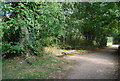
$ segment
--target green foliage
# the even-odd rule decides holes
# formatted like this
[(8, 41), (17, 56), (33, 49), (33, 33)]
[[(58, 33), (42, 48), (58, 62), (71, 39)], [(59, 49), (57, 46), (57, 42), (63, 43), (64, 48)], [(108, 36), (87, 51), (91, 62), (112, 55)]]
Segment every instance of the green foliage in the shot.
[(2, 48), (2, 56), (4, 57), (8, 56), (6, 57), (10, 56), (14, 56), (17, 55), (15, 56), (22, 54), (20, 55), (24, 54), (24, 49), (18, 45), (13, 45), (13, 47), (10, 43), (4, 42), (3, 41)]
[[(105, 46), (107, 41), (107, 36), (111, 36), (115, 35), (119, 32), (119, 28), (120, 28), (118, 25), (119, 21), (118, 22), (118, 17), (120, 17), (120, 13), (118, 9), (118, 5), (117, 1), (115, 4), (114, 2), (110, 3), (94, 3), (84, 2), (82, 3), (64, 3), (63, 6), (67, 16), (66, 21), (65, 29), (66, 33), (64, 37), (64, 38), (68, 44), (75, 43), (74, 37), (77, 37), (76, 40), (79, 40), (79, 41), (80, 42), (76, 41), (78, 43), (74, 46), (78, 46), (76, 45), (80, 46), (78, 47), (82, 46), (83, 42), (82, 44), (78, 44), (81, 42), (80, 40), (83, 40), (87, 42), (85, 43), (86, 47), (89, 45), (101, 47), (101, 46)], [(67, 39), (69, 40), (71, 41), (67, 41)]]
[(120, 33), (119, 35), (115, 35), (113, 41), (114, 44), (120, 44)]
[[(3, 32), (3, 37), (2, 35), (3, 43), (7, 41), (7, 48), (5, 48), (6, 45), (3, 44), (3, 48), (6, 49), (2, 51), (8, 50), (6, 51), (10, 51), (12, 50), (10, 49), (17, 50), (19, 54), (20, 53), (19, 51), (20, 49), (21, 39), (27, 35), (21, 31), (23, 30), (20, 30), (25, 27), (23, 26), (26, 26), (28, 30), (29, 38), (28, 40), (25, 40), (23, 49), (26, 51), (26, 48), (28, 48), (31, 54), (40, 54), (39, 50), (43, 51), (42, 50), (43, 46), (51, 45), (53, 42), (53, 45), (55, 40), (60, 36), (61, 36), (61, 32), (62, 30), (65, 17), (64, 16), (63, 11), (59, 3), (47, 2), (49, 3), (43, 2), (32, 2), (34, 3), (29, 2), (25, 3), (20, 3), (21, 2), (17, 3), (12, 3), (10, 6), (12, 7), (7, 7), (7, 9), (10, 10), (12, 9), (10, 17), (4, 17), (2, 22)], [(3, 11), (2, 12), (6, 12), (8, 11), (4, 11), (6, 8), (5, 6), (9, 4), (3, 3), (4, 4), (3, 7)], [(14, 53), (16, 52), (14, 51), (13, 51)], [(20, 47), (15, 47), (18, 46)], [(11, 53), (13, 52), (9, 52)]]
[[(3, 31), (1, 35), (3, 40), (3, 46), (4, 49), (9, 51), (10, 49), (17, 50), (19, 54), (21, 52), (19, 52), (21, 45), (21, 41), (25, 36), (26, 38), (23, 44), (23, 48), (26, 55), (26, 49), (28, 49), (32, 55), (33, 54), (39, 55), (43, 52), (40, 52), (44, 46), (48, 46), (56, 44), (65, 46), (69, 48), (81, 48), (88, 45), (91, 46), (95, 46), (99, 47), (104, 46), (106, 45), (107, 39), (108, 36), (112, 36), (116, 37), (120, 34), (119, 30), (120, 30), (118, 18), (120, 17), (120, 13), (118, 9), (118, 4), (117, 2), (107, 3), (101, 3), (103, 2), (97, 3), (84, 3), (86, 2), (80, 3), (75, 3), (77, 2), (71, 3), (65, 3), (45, 2), (17, 2), (19, 3), (14, 2), (12, 3), (0, 3), (2, 8), (1, 11), (2, 11), (0, 14), (5, 16), (1, 20), (0, 26), (2, 27)], [(22, 28), (24, 29), (25, 26), (28, 31), (28, 36), (24, 31), (23, 33)], [(5, 17), (6, 13), (10, 13), (10, 17)], [(4, 47), (7, 45), (7, 48)], [(6, 44), (5, 46), (4, 44), (5, 42)]]

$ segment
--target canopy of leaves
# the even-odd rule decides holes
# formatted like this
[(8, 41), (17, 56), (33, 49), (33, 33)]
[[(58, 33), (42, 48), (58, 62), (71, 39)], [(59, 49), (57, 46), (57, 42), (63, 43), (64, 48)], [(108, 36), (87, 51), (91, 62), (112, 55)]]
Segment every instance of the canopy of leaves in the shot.
[[(119, 24), (120, 22), (118, 19), (120, 16), (120, 14), (118, 2), (99, 2), (95, 3), (83, 2), (75, 3), (77, 2), (70, 3), (66, 3), (46, 2), (17, 2), (5, 3), (1, 2), (0, 4), (1, 10), (0, 8), (0, 13), (2, 16), (2, 20), (0, 24), (3, 32), (1, 34), (3, 42), (3, 54), (21, 54), (26, 52), (26, 48), (29, 49), (30, 53), (33, 54), (42, 54), (41, 52), (43, 47), (55, 44), (66, 44), (71, 45), (72, 48), (80, 47), (91, 45), (99, 47), (107, 45), (106, 44), (107, 40), (107, 36), (113, 36), (117, 38), (115, 39), (119, 39), (120, 32), (120, 28)], [(21, 40), (26, 36), (28, 36), (28, 38), (24, 43), (24, 47), (21, 47)], [(26, 28), (26, 32), (28, 32), (28, 35), (27, 34), (22, 32), (22, 28), (23, 30), (25, 26)], [(9, 17), (6, 16), (9, 15)]]
[[(107, 2), (105, 3), (99, 2), (101, 3), (95, 3), (84, 2), (80, 3), (64, 3), (63, 6), (65, 11), (66, 17), (67, 15), (66, 22), (67, 23), (68, 23), (66, 27), (66, 31), (71, 35), (73, 36), (73, 35), (77, 34), (77, 36), (80, 36), (81, 34), (86, 38), (87, 42), (87, 44), (94, 45), (95, 45), (94, 41), (95, 43), (96, 41), (96, 45), (100, 46), (105, 45), (107, 41), (106, 42), (106, 37), (109, 36), (118, 35), (119, 33), (119, 29), (120, 27), (118, 25), (120, 22), (119, 23), (118, 19), (120, 16), (120, 12), (118, 8), (118, 3), (116, 2), (117, 3), (113, 2), (111, 3)], [(74, 32), (74, 34), (72, 34), (70, 33)]]

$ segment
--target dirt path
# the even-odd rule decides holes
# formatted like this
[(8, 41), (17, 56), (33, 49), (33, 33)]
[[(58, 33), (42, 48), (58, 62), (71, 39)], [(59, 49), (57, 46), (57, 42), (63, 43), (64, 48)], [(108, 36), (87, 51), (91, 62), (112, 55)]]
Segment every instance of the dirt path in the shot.
[(118, 72), (116, 72), (117, 68), (118, 60), (117, 54), (113, 53), (116, 51), (117, 47), (117, 45), (112, 45), (114, 46), (103, 49), (93, 52), (83, 54), (79, 54), (70, 56), (68, 56), (64, 59), (71, 61), (76, 61), (77, 63), (77, 64), (73, 66), (66, 72), (60, 77), (58, 78), (61, 79), (117, 79), (118, 77)]

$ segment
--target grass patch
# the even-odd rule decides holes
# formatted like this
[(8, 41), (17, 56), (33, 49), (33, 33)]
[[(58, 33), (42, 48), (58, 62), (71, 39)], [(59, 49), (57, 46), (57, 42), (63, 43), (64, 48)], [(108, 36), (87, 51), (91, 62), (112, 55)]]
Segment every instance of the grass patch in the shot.
[(61, 67), (67, 64), (69, 64), (69, 63), (62, 60), (56, 59), (51, 56), (43, 56), (45, 57), (40, 58), (42, 57), (36, 57), (36, 59), (33, 63), (32, 65), (27, 64), (23, 59), (19, 57), (15, 57), (14, 59), (7, 59), (3, 61), (3, 67), (2, 71), (3, 73), (2, 75), (3, 79), (52, 79), (54, 76), (53, 75), (56, 71), (61, 70), (63, 69), (59, 67)]
[(76, 51), (80, 52), (87, 52), (89, 50), (81, 49)]
[(106, 47), (111, 47), (113, 45), (109, 45)]

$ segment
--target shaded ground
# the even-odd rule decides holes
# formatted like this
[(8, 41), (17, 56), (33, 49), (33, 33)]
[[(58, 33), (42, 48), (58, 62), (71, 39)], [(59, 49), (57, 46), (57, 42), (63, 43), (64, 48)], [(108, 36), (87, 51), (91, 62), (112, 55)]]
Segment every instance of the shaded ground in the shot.
[(70, 67), (69, 70), (68, 70), (62, 74), (62, 73), (57, 75), (57, 78), (62, 79), (117, 79), (118, 77), (118, 57), (116, 53), (115, 52), (118, 47), (117, 45), (113, 45), (113, 46), (105, 48), (106, 49), (101, 49), (97, 51), (88, 53), (73, 55), (65, 57), (66, 60), (71, 61), (76, 61), (77, 63), (77, 64)]
[(52, 78), (53, 73), (60, 70), (61, 72), (61, 68), (59, 67), (61, 67), (65, 65), (66, 65), (67, 62), (62, 61), (64, 60), (59, 60), (54, 58), (50, 56), (44, 56), (42, 57), (34, 57), (34, 60), (32, 61), (32, 65), (28, 64), (23, 58), (24, 57), (15, 57), (12, 59), (4, 59), (3, 63), (2, 64), (2, 79), (9, 79), (7, 80), (12, 79), (47, 79)]

